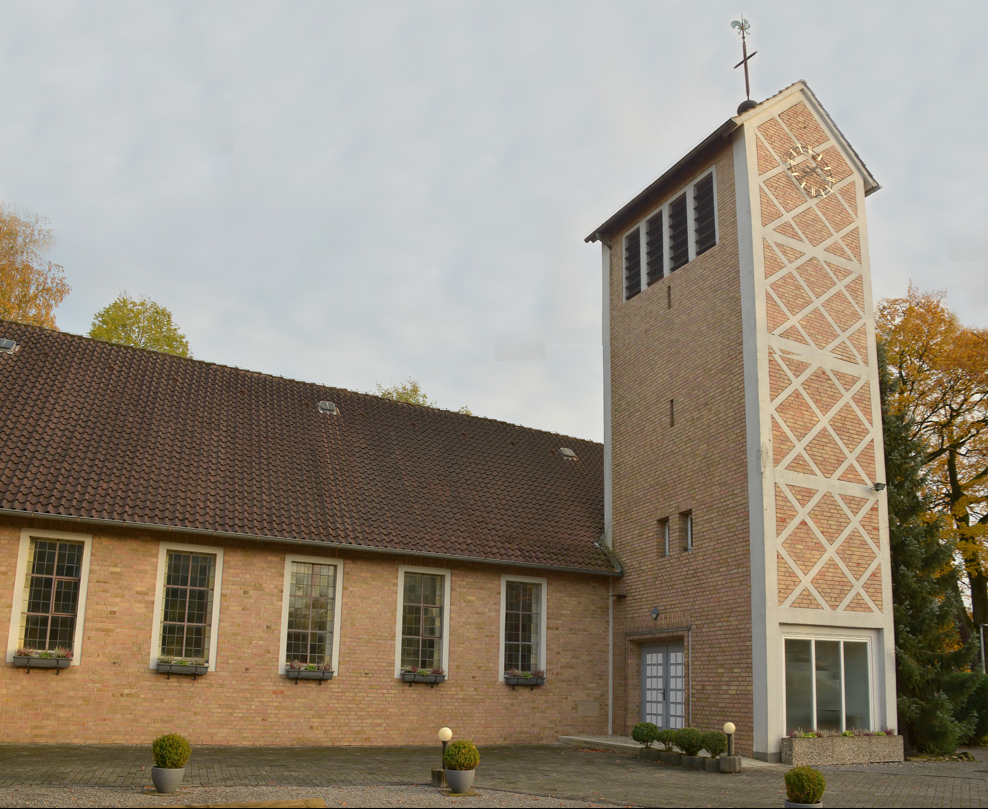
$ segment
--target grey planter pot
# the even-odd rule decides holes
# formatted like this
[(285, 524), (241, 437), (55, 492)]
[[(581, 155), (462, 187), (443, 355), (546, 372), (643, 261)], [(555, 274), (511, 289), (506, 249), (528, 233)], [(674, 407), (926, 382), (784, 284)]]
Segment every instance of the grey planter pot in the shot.
[(546, 684), (546, 678), (542, 677), (533, 677), (529, 678), (519, 677), (514, 677), (506, 675), (505, 674), (504, 679), (505, 684), (511, 686), (513, 691), (515, 686), (528, 686), (532, 688)]
[(152, 766), (151, 776), (153, 784), (158, 792), (165, 794), (174, 793), (182, 783), (184, 776), (185, 768), (160, 768)]
[(190, 676), (195, 680), (198, 676), (202, 676), (208, 673), (208, 666), (202, 665), (182, 665), (167, 663), (157, 663), (157, 671), (160, 673), (167, 673), (169, 680), (172, 674)]
[(333, 679), (334, 671), (311, 671), (286, 669), (285, 674), (288, 679), (293, 681), (297, 686), (298, 680), (315, 680), (320, 685), (323, 680), (329, 680)]
[(706, 772), (721, 772), (721, 763), (719, 758), (705, 758), (703, 760)]
[(455, 794), (462, 794), (468, 792), (472, 787), (475, 775), (475, 770), (463, 770), (459, 771), (446, 769), (445, 772), (447, 783), (451, 791)]
[(446, 675), (420, 674), (412, 672), (401, 672), (401, 680), (411, 685), (415, 683), (428, 683), (431, 687), (437, 684), (442, 683), (446, 680)]
[(42, 658), (23, 656), (15, 656), (12, 664), (16, 667), (23, 667), (27, 669), (27, 674), (32, 669), (55, 669), (58, 675), (61, 669), (68, 668), (71, 663), (71, 658)]
[(639, 758), (643, 760), (658, 761), (660, 756), (660, 751), (654, 748), (646, 748), (644, 747), (639, 750)]
[(694, 769), (694, 762), (697, 757), (684, 754), (681, 757), (681, 767), (688, 769)]
[(741, 771), (742, 765), (742, 760), (741, 756), (732, 756), (722, 755), (719, 757), (720, 765), (720, 773), (736, 773)]
[(814, 803), (801, 803), (789, 801), (788, 799), (784, 799), (784, 803), (785, 809), (823, 809), (823, 801)]
[(671, 752), (665, 755), (669, 755), (668, 763), (674, 766), (682, 766), (682, 754), (678, 752)]

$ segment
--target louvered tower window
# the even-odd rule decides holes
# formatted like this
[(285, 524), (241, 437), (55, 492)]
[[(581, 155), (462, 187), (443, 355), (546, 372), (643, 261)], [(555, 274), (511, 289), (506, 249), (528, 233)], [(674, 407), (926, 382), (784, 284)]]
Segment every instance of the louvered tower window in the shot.
[(689, 236), (687, 198), (685, 192), (669, 205), (669, 237), (670, 271), (674, 271), (689, 262)]
[(641, 291), (641, 269), (640, 228), (635, 228), (632, 232), (626, 235), (624, 247), (625, 255), (625, 287), (626, 299), (632, 298)]
[(694, 186), (695, 255), (698, 256), (714, 246), (716, 237), (715, 228), (715, 213), (713, 183), (713, 174), (708, 174)]
[(663, 216), (661, 210), (646, 221), (646, 257), (647, 283), (650, 285), (664, 276), (664, 261), (663, 252), (664, 248), (663, 229)]

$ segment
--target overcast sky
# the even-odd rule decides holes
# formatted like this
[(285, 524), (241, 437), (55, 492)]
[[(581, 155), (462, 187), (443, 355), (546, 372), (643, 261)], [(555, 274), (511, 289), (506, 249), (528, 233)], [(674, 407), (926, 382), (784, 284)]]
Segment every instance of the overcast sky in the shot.
[(602, 440), (600, 249), (582, 238), (730, 116), (744, 96), (739, 39), (729, 25), (743, 11), (752, 24), (752, 96), (759, 101), (804, 78), (883, 187), (867, 202), (875, 298), (904, 295), (910, 279), (923, 289), (943, 289), (965, 323), (988, 327), (988, 159), (985, 144), (988, 2), (833, 2), (813, 8), (793, 2), (583, 2), (579, 0), (343, 2), (0, 2), (0, 199), (49, 218), (59, 243), (53, 253), (74, 289), (56, 313), (60, 329), (85, 335), (95, 312), (122, 292), (149, 296), (171, 310), (197, 358), (362, 391), (414, 377), (442, 406), (580, 437)]

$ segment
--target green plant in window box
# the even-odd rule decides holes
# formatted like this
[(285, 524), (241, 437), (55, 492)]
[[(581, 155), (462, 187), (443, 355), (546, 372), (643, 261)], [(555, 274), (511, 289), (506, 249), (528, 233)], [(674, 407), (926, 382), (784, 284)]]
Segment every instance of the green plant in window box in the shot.
[(328, 680), (334, 677), (334, 670), (330, 661), (325, 661), (322, 663), (302, 663), (299, 659), (295, 659), (286, 664), (285, 674), (287, 678), (294, 681), (296, 685), (299, 679), (315, 680), (319, 685), (324, 680)]
[(400, 672), (400, 679), (404, 682), (411, 684), (416, 683), (429, 683), (431, 687), (435, 684), (444, 682), (446, 678), (446, 671), (440, 667), (431, 668), (408, 666), (402, 666)]
[(28, 674), (32, 668), (54, 668), (57, 674), (64, 668), (68, 668), (72, 661), (72, 651), (65, 647), (60, 646), (50, 650), (40, 650), (24, 646), (15, 649), (13, 660), (14, 667), (25, 667)]
[(538, 668), (531, 671), (526, 671), (512, 668), (504, 674), (504, 682), (513, 688), (517, 685), (523, 685), (533, 687), (543, 685), (546, 680), (546, 671)]
[(207, 674), (208, 670), (208, 662), (205, 658), (197, 657), (188, 658), (165, 655), (157, 657), (157, 672), (166, 673), (169, 679), (172, 674), (192, 675), (194, 680), (199, 676)]

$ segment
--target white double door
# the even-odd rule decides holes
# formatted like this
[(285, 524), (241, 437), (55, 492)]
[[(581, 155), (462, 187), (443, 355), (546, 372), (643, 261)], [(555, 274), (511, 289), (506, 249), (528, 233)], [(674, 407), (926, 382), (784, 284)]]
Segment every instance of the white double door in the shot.
[(641, 648), (641, 721), (653, 723), (660, 728), (681, 728), (685, 726), (685, 661), (684, 648), (681, 643), (645, 644)]

